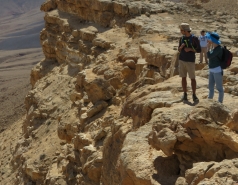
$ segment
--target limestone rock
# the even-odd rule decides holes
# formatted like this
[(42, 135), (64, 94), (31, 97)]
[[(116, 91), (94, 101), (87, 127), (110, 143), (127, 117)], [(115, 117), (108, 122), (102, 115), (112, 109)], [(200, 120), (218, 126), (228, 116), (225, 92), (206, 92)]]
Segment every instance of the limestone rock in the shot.
[(51, 0), (48, 0), (42, 4), (40, 8), (41, 11), (47, 12), (53, 10), (57, 8), (57, 6), (55, 2)]
[[(149, 93), (151, 92), (144, 90), (143, 92), (141, 91), (131, 94), (122, 111), (122, 114), (126, 116), (130, 116), (129, 115), (133, 118), (135, 127), (139, 127), (139, 126), (144, 124), (150, 120), (151, 119), (151, 115), (154, 109), (164, 107), (169, 107), (174, 103), (179, 101), (179, 98), (175, 96), (170, 92), (166, 91), (161, 91)], [(136, 93), (140, 94), (142, 95), (137, 96)], [(136, 98), (136, 97), (140, 97), (141, 98)]]
[(126, 16), (124, 15), (128, 14), (128, 6), (124, 3), (116, 2), (116, 0), (113, 4), (113, 6), (115, 13), (120, 14), (118, 15)]
[(113, 87), (109, 84), (109, 82), (101, 78), (97, 78), (95, 79), (85, 79), (83, 86), (84, 86), (85, 90), (87, 93), (90, 100), (94, 103), (95, 103), (100, 100), (104, 100), (105, 101), (109, 100), (115, 95), (115, 91)]
[(77, 134), (74, 138), (73, 143), (74, 141), (74, 148), (79, 150), (80, 151), (83, 147), (88, 146), (91, 144), (92, 144), (92, 142), (88, 136), (86, 134), (80, 133), (81, 134)]
[(126, 60), (123, 64), (124, 66), (128, 66), (129, 68), (133, 70), (134, 69), (136, 68), (136, 63), (132, 60)]
[(95, 105), (94, 105), (86, 112), (88, 117), (89, 118), (93, 117), (95, 115), (108, 106), (108, 104), (104, 101), (98, 101), (98, 103), (97, 101)]
[(151, 65), (153, 65), (159, 67), (163, 66), (165, 61), (165, 55), (161, 54), (159, 50), (160, 49), (155, 48), (152, 46), (148, 44), (142, 44), (140, 47), (140, 51), (143, 59), (144, 58), (145, 58), (146, 62)]
[(96, 37), (96, 33), (98, 33), (98, 32), (97, 28), (96, 28), (92, 26), (91, 26), (87, 28), (84, 28), (80, 29), (80, 30), (79, 34), (82, 39), (82, 40), (91, 41)]
[(175, 143), (177, 142), (177, 138), (176, 137), (170, 129), (166, 128), (165, 128), (158, 132), (157, 134), (155, 131), (153, 134), (153, 140), (154, 140), (152, 144), (154, 143), (156, 144), (156, 148), (159, 150), (161, 149), (167, 156), (171, 156), (173, 154)]
[[(219, 182), (222, 183), (226, 183), (228, 182), (232, 184), (236, 182), (237, 182), (235, 178), (232, 178), (236, 176), (237, 175), (230, 175), (237, 172), (237, 168), (236, 165), (237, 161), (236, 159), (230, 160), (232, 161), (225, 160), (219, 163), (217, 162), (202, 162), (197, 164), (191, 169), (186, 171), (186, 175), (185, 177), (188, 183), (190, 184), (194, 183), (196, 184), (209, 183), (213, 183), (217, 181), (218, 179), (217, 175), (219, 175)], [(230, 174), (228, 175), (225, 174)], [(209, 178), (209, 182), (208, 180)]]
[[(231, 8), (237, 11), (237, 3), (218, 0), (216, 4), (212, 1), (203, 1), (181, 3), (158, 0), (143, 1), (99, 0), (48, 0), (40, 7), (45, 13), (45, 25), (40, 34), (40, 41), (45, 58), (31, 70), (31, 82), (32, 88), (25, 98), (26, 115), (19, 121), (8, 127), (12, 130), (0, 130), (0, 169), (1, 173), (0, 184), (22, 184), (73, 185), (77, 184), (92, 185), (152, 185), (223, 184), (234, 184), (237, 180), (237, 153), (238, 149), (237, 132), (238, 74), (237, 67), (237, 19), (235, 14), (230, 15)], [(197, 86), (196, 91), (200, 101), (192, 102), (192, 90), (189, 78), (187, 85), (188, 101), (183, 103), (180, 99), (183, 92), (181, 85), (181, 79), (178, 75), (178, 42), (181, 35), (178, 25), (185, 17), (189, 17), (193, 35), (199, 35), (202, 27), (209, 31), (216, 30), (221, 36), (222, 42), (232, 49), (234, 55), (232, 65), (224, 71), (223, 79), (225, 94), (223, 105), (217, 102), (217, 91), (213, 100), (207, 100), (208, 92), (208, 65), (199, 63), (199, 54), (196, 54), (196, 74)], [(214, 9), (220, 5), (219, 11)], [(3, 86), (1, 93), (6, 91)], [(16, 94), (8, 94), (12, 97)]]

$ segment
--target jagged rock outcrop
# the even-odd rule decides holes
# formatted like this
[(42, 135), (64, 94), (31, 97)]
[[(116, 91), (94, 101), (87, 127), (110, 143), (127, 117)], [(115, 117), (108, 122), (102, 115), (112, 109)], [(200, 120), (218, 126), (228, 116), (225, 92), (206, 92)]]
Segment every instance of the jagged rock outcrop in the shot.
[[(234, 159), (236, 156), (236, 144), (234, 144), (236, 141), (235, 136), (232, 129), (227, 126), (235, 118), (231, 118), (231, 111), (225, 107), (211, 101), (204, 101), (199, 103), (195, 108), (189, 115), (186, 119), (184, 123), (180, 125), (176, 125), (176, 130), (171, 129), (164, 126), (167, 124), (158, 124), (154, 126), (154, 130), (155, 130), (152, 134), (152, 140), (157, 141), (153, 145), (163, 150), (165, 154), (169, 156), (176, 152), (177, 149), (180, 154), (178, 155), (187, 155), (189, 152), (194, 154), (190, 156), (191, 160), (214, 161), (220, 161), (229, 158), (229, 155), (233, 155)], [(198, 156), (195, 156), (197, 152)]]
[[(179, 14), (191, 15), (189, 11), (194, 11), (194, 19), (190, 20), (195, 32), (199, 32), (206, 22), (196, 20), (196, 18), (211, 16), (215, 23), (206, 26), (211, 30), (216, 28), (221, 31), (231, 23), (223, 24), (223, 28), (216, 26), (228, 18), (218, 14), (214, 15), (205, 10), (194, 8), (182, 3), (178, 4), (166, 1), (122, 1), (100, 0), (48, 0), (41, 6), (41, 10), (45, 11), (45, 27), (40, 34), (41, 43), (45, 58), (32, 69), (31, 76), (32, 89), (25, 98), (27, 113), (23, 123), (22, 137), (16, 145), (12, 153), (11, 164), (15, 174), (14, 184), (42, 184), (51, 185), (55, 184), (110, 185), (180, 185), (210, 183), (218, 181), (225, 182), (226, 177), (231, 184), (237, 181), (236, 173), (238, 172), (236, 165), (238, 145), (237, 140), (237, 130), (238, 114), (236, 109), (238, 101), (237, 74), (238, 61), (235, 57), (231, 67), (224, 72), (225, 101), (223, 105), (213, 100), (207, 100), (207, 80), (208, 70), (205, 64), (196, 64), (197, 74), (197, 93), (200, 100), (198, 104), (191, 102), (191, 86), (188, 87), (189, 100), (187, 104), (180, 101), (180, 97), (182, 93), (181, 80), (178, 76), (178, 62), (177, 43), (180, 36), (177, 24), (183, 19)], [(221, 34), (224, 41), (234, 47), (236, 39), (235, 34), (229, 35)], [(234, 32), (237, 27), (233, 26), (229, 31)], [(230, 168), (235, 172), (225, 173)]]

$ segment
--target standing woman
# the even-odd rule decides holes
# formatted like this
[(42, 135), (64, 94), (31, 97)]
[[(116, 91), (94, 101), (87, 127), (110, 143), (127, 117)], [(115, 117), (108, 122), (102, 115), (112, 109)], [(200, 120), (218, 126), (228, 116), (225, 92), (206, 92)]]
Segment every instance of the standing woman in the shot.
[(206, 34), (208, 38), (208, 46), (207, 44), (209, 51), (207, 52), (207, 56), (209, 60), (209, 93), (208, 97), (209, 99), (213, 99), (214, 93), (214, 88), (216, 84), (216, 89), (218, 90), (219, 94), (218, 100), (221, 104), (223, 101), (224, 96), (223, 83), (223, 71), (220, 65), (222, 57), (223, 51), (221, 46), (219, 45), (221, 44), (220, 37), (216, 32), (211, 32), (213, 33), (208, 33)]

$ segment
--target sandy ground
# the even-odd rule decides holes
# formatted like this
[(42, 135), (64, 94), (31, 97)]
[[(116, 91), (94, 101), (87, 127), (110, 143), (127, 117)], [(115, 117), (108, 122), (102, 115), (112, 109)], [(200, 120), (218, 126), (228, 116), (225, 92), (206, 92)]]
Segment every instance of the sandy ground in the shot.
[(14, 122), (21, 118), (25, 113), (24, 103), (24, 99), (26, 95), (31, 88), (30, 81), (30, 74), (32, 67), (42, 59), (44, 58), (41, 47), (39, 37), (40, 32), (44, 26), (44, 13), (40, 12), (39, 7), (24, 14), (16, 16), (4, 16), (0, 17), (0, 23), (1, 21), (0, 30), (0, 133), (4, 130)]
[(0, 130), (6, 129), (6, 126), (12, 123), (21, 117), (25, 112), (24, 103), (24, 99), (27, 93), (31, 89), (30, 80), (30, 74), (31, 68), (43, 58), (43, 54), (42, 53), (41, 48), (37, 48), (33, 49), (29, 49), (8, 51), (0, 51), (0, 110)]

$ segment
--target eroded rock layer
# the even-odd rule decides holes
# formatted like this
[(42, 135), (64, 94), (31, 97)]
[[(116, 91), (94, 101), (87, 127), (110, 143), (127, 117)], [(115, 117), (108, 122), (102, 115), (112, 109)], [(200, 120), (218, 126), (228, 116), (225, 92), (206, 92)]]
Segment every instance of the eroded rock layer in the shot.
[[(40, 7), (45, 13), (45, 27), (40, 34), (40, 38), (45, 58), (32, 69), (31, 76), (32, 89), (26, 97), (25, 102), (27, 113), (22, 122), (22, 132), (11, 148), (10, 168), (13, 175), (5, 176), (2, 182), (6, 182), (11, 178), (11, 184), (60, 185), (159, 185), (232, 184), (238, 181), (237, 157), (238, 147), (237, 133), (238, 115), (237, 105), (238, 101), (238, 59), (234, 57), (231, 67), (224, 71), (224, 77), (225, 99), (223, 104), (216, 102), (217, 94), (213, 100), (207, 100), (208, 91), (207, 86), (208, 67), (203, 64), (199, 64), (196, 60), (197, 80), (197, 92), (200, 102), (196, 103), (191, 102), (191, 88), (188, 84), (189, 103), (184, 103), (180, 101), (182, 90), (178, 73), (178, 59), (177, 46), (180, 35), (178, 26), (183, 19), (182, 13), (188, 16), (192, 10), (194, 16), (189, 20), (195, 34), (205, 27), (210, 30), (217, 29), (221, 35), (222, 42), (231, 46), (235, 57), (236, 46), (238, 36), (236, 31), (237, 25), (232, 24), (237, 21), (235, 15), (224, 15), (223, 13), (207, 11), (198, 3), (191, 6), (185, 4), (159, 0), (149, 1), (75, 0), (48, 0)], [(204, 19), (209, 16), (213, 20), (211, 24)], [(1, 143), (2, 150), (6, 150), (7, 143)]]

